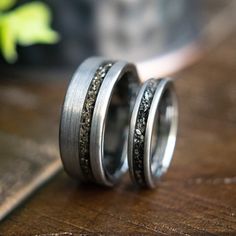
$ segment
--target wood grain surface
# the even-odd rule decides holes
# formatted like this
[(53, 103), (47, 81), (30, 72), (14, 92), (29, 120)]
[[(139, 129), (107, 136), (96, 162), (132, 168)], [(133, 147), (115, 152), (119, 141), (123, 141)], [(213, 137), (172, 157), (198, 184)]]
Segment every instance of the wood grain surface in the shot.
[[(233, 37), (211, 52), (197, 64), (175, 75), (177, 79), (175, 83), (179, 99), (180, 111), (180, 118), (178, 139), (173, 161), (165, 177), (156, 190), (140, 190), (132, 185), (128, 175), (123, 180), (120, 185), (112, 189), (103, 188), (93, 185), (82, 185), (71, 180), (63, 171), (46, 185), (38, 191), (20, 207), (11, 214), (0, 226), (0, 235), (46, 235), (50, 236), (59, 235), (103, 234), (110, 235), (144, 235), (236, 235), (236, 36)], [(55, 102), (52, 108), (54, 112), (55, 121), (58, 122), (58, 113), (65, 90), (65, 82), (60, 85), (56, 85), (53, 91)], [(24, 117), (21, 117), (22, 121), (18, 126), (10, 127), (13, 133), (22, 129)], [(57, 128), (57, 124), (45, 133), (45, 138)], [(14, 117), (9, 117), (9, 122), (16, 119)], [(45, 99), (50, 95), (44, 93)], [(45, 89), (42, 84), (40, 89)]]

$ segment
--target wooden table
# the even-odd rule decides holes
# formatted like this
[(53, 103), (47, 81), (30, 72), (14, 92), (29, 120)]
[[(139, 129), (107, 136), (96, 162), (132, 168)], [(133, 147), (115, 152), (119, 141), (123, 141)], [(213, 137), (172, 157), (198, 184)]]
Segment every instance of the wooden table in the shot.
[[(173, 161), (170, 168), (163, 181), (155, 191), (141, 190), (132, 185), (128, 175), (124, 179), (120, 185), (112, 189), (108, 189), (92, 185), (87, 186), (78, 184), (67, 177), (65, 173), (61, 172), (45, 186), (38, 191), (20, 207), (11, 214), (0, 226), (0, 235), (47, 235), (52, 236), (57, 235), (100, 234), (118, 234), (122, 235), (133, 234), (163, 235), (167, 234), (180, 235), (236, 235), (236, 37), (232, 37), (213, 51), (197, 64), (175, 75), (178, 79), (175, 83), (179, 98), (180, 110), (180, 118), (178, 139)], [(49, 101), (54, 105), (53, 111), (44, 113), (54, 115), (54, 127), (45, 134), (45, 139), (53, 133), (54, 142), (56, 142), (56, 130), (61, 102), (65, 91), (65, 82), (59, 80), (54, 86), (50, 85), (53, 93), (41, 95), (50, 97)], [(18, 132), (21, 127), (11, 127), (13, 132)], [(18, 79), (17, 84), (24, 83)], [(33, 139), (37, 134), (29, 136)], [(33, 82), (28, 82), (32, 86)]]

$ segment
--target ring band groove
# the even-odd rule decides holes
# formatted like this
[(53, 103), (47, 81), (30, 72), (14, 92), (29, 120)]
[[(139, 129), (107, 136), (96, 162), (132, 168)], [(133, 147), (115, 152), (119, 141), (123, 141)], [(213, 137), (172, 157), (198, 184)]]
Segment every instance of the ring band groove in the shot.
[(134, 176), (139, 185), (145, 185), (144, 166), (144, 158), (143, 160), (144, 152), (144, 148), (145, 134), (147, 122), (151, 104), (154, 96), (155, 91), (157, 87), (157, 81), (153, 80), (149, 80), (147, 85), (144, 91), (138, 111), (135, 127), (135, 129), (133, 141), (133, 160)]
[(87, 180), (91, 180), (94, 179), (90, 161), (90, 143), (91, 123), (97, 96), (102, 83), (107, 73), (114, 63), (110, 62), (103, 62), (99, 67), (95, 73), (93, 79), (92, 79), (88, 89), (86, 97), (82, 110), (81, 118), (80, 122), (79, 149), (80, 162), (81, 170), (84, 176)]

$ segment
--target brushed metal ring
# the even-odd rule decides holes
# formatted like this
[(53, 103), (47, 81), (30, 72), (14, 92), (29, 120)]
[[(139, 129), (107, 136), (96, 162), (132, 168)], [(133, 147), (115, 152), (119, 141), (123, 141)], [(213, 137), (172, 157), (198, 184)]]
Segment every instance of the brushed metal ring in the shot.
[(173, 86), (172, 79), (159, 79), (158, 80), (152, 79), (146, 81), (142, 86), (138, 94), (131, 117), (128, 144), (128, 158), (130, 175), (133, 181), (137, 184), (144, 187), (154, 188), (160, 179), (167, 170), (170, 164), (172, 158), (176, 140), (178, 121), (178, 110), (176, 94)]
[(114, 185), (128, 168), (126, 151), (127, 141), (127, 132), (131, 107), (134, 102), (133, 98), (139, 82), (135, 66), (123, 61), (113, 61), (98, 57), (93, 57), (84, 61), (79, 67), (75, 73), (68, 87), (63, 106), (61, 116), (59, 140), (61, 157), (64, 168), (69, 175), (83, 181), (90, 181), (109, 186)]

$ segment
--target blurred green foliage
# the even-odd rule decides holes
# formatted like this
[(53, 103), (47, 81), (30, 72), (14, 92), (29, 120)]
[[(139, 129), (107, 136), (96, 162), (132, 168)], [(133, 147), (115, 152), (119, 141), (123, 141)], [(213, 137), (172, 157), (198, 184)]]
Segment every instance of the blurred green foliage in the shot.
[(0, 3), (0, 8), (1, 12), (2, 10), (6, 10), (13, 6), (15, 4), (16, 0), (1, 0)]
[(0, 0), (0, 49), (3, 55), (7, 62), (12, 63), (16, 61), (17, 57), (17, 53), (16, 48), (17, 44), (25, 46), (31, 45), (35, 43), (45, 43), (49, 44), (56, 43), (59, 38), (58, 34), (50, 28), (51, 16), (49, 8), (45, 4), (41, 2), (36, 1), (29, 3), (27, 3), (12, 10), (8, 10), (15, 4), (16, 0)]

